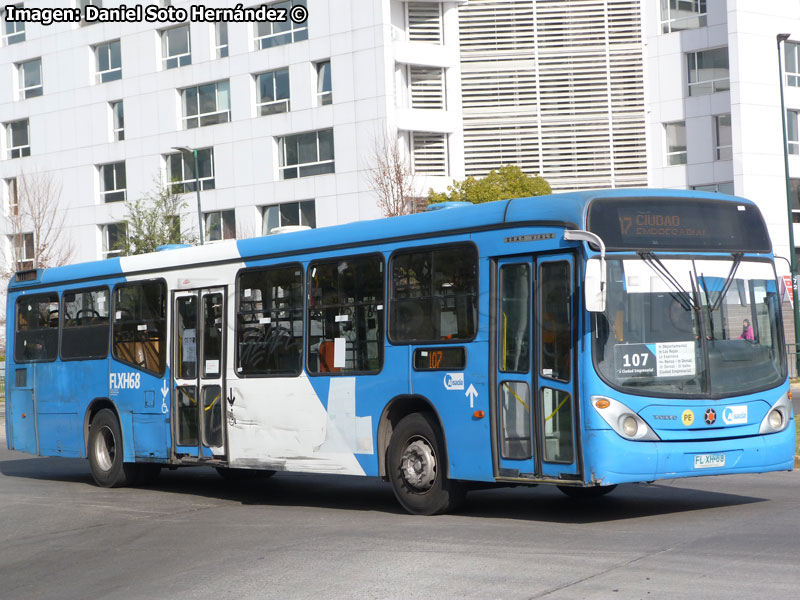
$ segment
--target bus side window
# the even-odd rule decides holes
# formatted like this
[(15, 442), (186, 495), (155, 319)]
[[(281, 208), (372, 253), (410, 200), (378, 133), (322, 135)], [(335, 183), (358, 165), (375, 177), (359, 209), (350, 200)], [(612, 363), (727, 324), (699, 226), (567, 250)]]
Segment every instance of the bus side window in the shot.
[(110, 300), (108, 288), (92, 290), (64, 292), (62, 301), (63, 315), (61, 354), (62, 359), (82, 359), (105, 358), (108, 354), (108, 341)]
[(58, 321), (59, 309), (58, 296), (55, 292), (32, 296), (23, 296), (17, 299), (14, 357), (17, 363), (51, 361), (56, 359), (58, 352)]
[(274, 268), (251, 270), (240, 273), (237, 284), (238, 303), (237, 322), (237, 352), (236, 365), (238, 375), (262, 376), (281, 375), (296, 376), (300, 374), (302, 364), (303, 308), (302, 267), (298, 264)]
[(309, 267), (308, 284), (308, 331), (307, 368), (310, 373), (380, 373), (383, 361), (383, 315), (384, 297), (383, 256), (373, 254), (314, 263)]
[(164, 281), (148, 281), (138, 283), (117, 285), (114, 290), (113, 356), (120, 361), (145, 370), (162, 375), (166, 366), (166, 291)]
[(474, 245), (461, 245), (399, 252), (393, 256), (391, 264), (391, 299), (389, 332), (392, 343), (439, 342), (445, 340), (470, 340), (475, 336), (477, 329), (477, 295), (478, 277), (477, 254)]

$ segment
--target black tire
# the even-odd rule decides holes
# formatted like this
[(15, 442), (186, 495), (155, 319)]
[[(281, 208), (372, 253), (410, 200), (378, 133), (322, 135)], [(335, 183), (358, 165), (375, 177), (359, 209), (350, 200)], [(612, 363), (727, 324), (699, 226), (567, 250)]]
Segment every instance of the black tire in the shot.
[(137, 465), (133, 463), (124, 463), (123, 458), (123, 440), (119, 422), (114, 412), (108, 409), (102, 409), (92, 419), (90, 426), (88, 445), (88, 457), (93, 478), (97, 485), (109, 488), (126, 486), (135, 482), (138, 471)]
[(238, 482), (261, 480), (271, 477), (277, 472), (273, 470), (259, 469), (252, 469), (225, 467), (215, 467), (218, 474), (227, 481)]
[(398, 501), (409, 513), (420, 515), (433, 515), (455, 510), (464, 499), (466, 488), (461, 482), (451, 480), (446, 477), (445, 451), (439, 426), (428, 413), (414, 413), (402, 419), (392, 433), (387, 453), (387, 465), (389, 478)]
[(579, 500), (588, 500), (601, 497), (613, 491), (618, 486), (614, 485), (602, 486), (582, 487), (563, 486), (559, 485), (558, 488), (564, 494), (571, 498)]

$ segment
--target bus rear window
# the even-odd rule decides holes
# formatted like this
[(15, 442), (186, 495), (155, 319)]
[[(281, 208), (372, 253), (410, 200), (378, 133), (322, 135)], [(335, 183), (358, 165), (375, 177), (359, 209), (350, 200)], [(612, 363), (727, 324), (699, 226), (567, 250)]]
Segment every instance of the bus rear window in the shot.
[(110, 301), (108, 288), (94, 290), (65, 292), (62, 299), (63, 313), (64, 317), (62, 331), (61, 358), (66, 360), (75, 359), (89, 359), (104, 358), (108, 355), (109, 337), (109, 313)]
[(32, 296), (23, 296), (17, 300), (14, 356), (17, 363), (51, 361), (56, 359), (58, 352), (59, 310), (58, 296), (55, 292)]
[(460, 245), (421, 251), (399, 252), (393, 256), (391, 269), (392, 301), (390, 313), (390, 340), (395, 343), (422, 342), (440, 342), (444, 340), (469, 340), (475, 336), (477, 327), (477, 290), (478, 284), (477, 251), (473, 245)]
[(160, 281), (146, 282), (117, 286), (114, 291), (113, 355), (117, 360), (160, 375), (164, 373), (166, 362), (166, 291), (164, 283)]

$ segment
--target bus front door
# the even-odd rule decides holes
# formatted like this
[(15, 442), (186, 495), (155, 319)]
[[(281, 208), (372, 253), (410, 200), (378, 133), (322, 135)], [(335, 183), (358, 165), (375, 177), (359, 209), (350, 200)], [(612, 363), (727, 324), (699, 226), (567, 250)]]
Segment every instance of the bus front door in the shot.
[(549, 255), (535, 260), (529, 257), (505, 258), (497, 261), (496, 350), (496, 377), (495, 428), (498, 477), (506, 479), (573, 479), (578, 473), (575, 433), (573, 324), (574, 320), (574, 260), (572, 255)]
[(176, 456), (194, 456), (208, 459), (225, 457), (225, 394), (224, 367), (226, 324), (225, 288), (207, 288), (198, 290), (175, 292), (173, 298), (174, 355), (173, 366), (174, 404), (172, 414), (173, 445)]

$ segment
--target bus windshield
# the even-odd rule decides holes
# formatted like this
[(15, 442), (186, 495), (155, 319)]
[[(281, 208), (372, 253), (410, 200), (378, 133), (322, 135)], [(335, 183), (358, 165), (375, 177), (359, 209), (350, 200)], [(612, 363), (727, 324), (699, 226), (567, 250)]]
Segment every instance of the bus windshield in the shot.
[(608, 261), (608, 293), (606, 311), (597, 315), (593, 336), (593, 349), (596, 367), (603, 378), (614, 387), (632, 393), (691, 397), (737, 395), (779, 385), (785, 378), (785, 362), (780, 332), (780, 303), (772, 263), (736, 259), (658, 259), (655, 255), (644, 253), (640, 257)]

